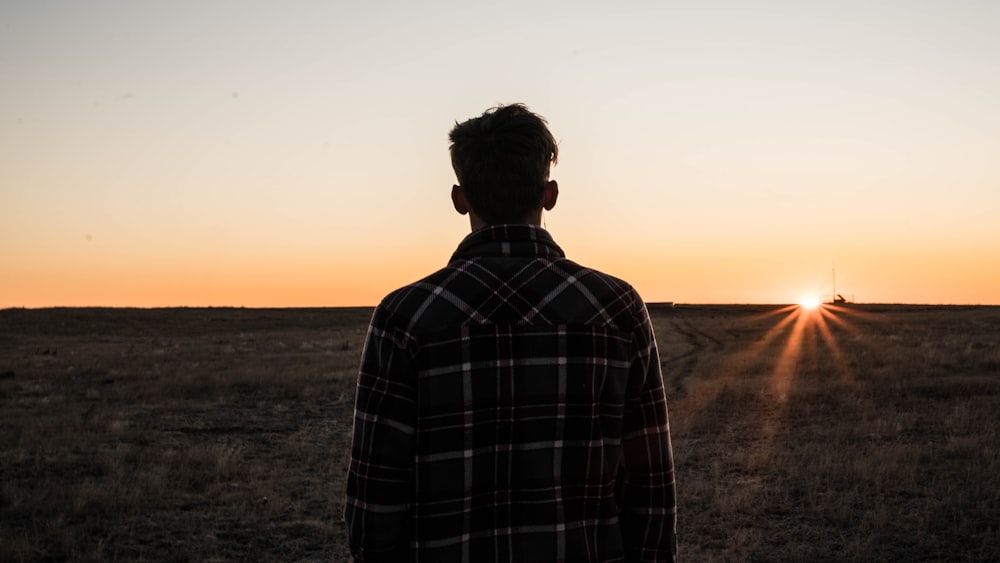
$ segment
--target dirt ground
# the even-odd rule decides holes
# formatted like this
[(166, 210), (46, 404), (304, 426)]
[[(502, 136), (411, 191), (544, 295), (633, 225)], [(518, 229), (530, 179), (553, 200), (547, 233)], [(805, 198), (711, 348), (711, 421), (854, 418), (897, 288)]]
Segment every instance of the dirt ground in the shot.
[[(0, 561), (348, 561), (341, 517), (355, 374), (371, 309), (92, 309), (0, 310)], [(807, 312), (792, 306), (651, 306), (670, 403), (680, 502), (679, 531), (681, 555), (689, 561), (1000, 561), (1000, 312), (999, 307), (933, 307), (858, 305)]]

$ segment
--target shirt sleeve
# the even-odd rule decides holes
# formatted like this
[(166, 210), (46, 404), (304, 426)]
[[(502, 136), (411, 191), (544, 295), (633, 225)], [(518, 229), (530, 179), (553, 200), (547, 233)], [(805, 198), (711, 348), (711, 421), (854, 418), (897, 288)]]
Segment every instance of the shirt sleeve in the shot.
[(627, 561), (675, 562), (677, 554), (676, 531), (676, 498), (673, 460), (666, 401), (658, 352), (648, 313), (644, 305), (640, 305), (642, 311), (637, 313), (638, 321), (633, 336), (634, 350), (623, 423), (623, 474), (619, 493), (621, 526)]
[(409, 539), (409, 512), (412, 500), (413, 460), (415, 445), (415, 376), (405, 334), (392, 326), (391, 317), (380, 306), (374, 314), (367, 336), (357, 383), (353, 435), (344, 515), (348, 530), (351, 551), (356, 561), (400, 561)]

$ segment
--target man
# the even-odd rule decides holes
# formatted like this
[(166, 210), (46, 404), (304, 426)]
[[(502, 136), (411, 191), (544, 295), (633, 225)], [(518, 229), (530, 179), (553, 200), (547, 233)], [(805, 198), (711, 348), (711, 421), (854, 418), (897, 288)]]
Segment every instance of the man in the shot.
[(666, 405), (657, 350), (646, 307), (631, 285), (570, 261), (541, 226), (542, 211), (554, 208), (559, 188), (548, 174), (559, 153), (545, 120), (519, 104), (494, 108), (453, 128), (450, 134), (452, 163), (458, 180), (450, 195), (456, 211), (469, 215), (472, 229), (444, 269), (388, 295), (374, 312), (360, 368), (345, 513), (352, 552), (357, 561), (496, 562), (503, 561), (674, 561), (676, 557), (674, 472)]

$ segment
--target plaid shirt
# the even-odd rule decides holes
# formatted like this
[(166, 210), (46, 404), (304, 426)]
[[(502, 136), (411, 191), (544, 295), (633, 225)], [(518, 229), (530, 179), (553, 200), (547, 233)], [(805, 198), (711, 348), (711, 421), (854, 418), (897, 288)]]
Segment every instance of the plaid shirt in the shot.
[(674, 472), (665, 397), (655, 342), (646, 307), (631, 285), (568, 260), (544, 229), (526, 225), (503, 225), (475, 231), (463, 240), (447, 267), (386, 297), (376, 310), (369, 329), (358, 380), (353, 441), (345, 511), (352, 552), (358, 561), (490, 562), (495, 561), (674, 561), (676, 556)]

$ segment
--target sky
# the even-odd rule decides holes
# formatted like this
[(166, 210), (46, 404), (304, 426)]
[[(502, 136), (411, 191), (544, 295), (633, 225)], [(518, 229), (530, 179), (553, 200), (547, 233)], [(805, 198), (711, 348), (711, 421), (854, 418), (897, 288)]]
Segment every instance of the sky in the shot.
[(275, 307), (374, 305), (388, 292), (444, 266), (470, 224), (450, 206), (449, 128), (499, 103), (522, 102), (547, 119), (560, 148), (558, 205), (545, 215), (545, 226), (571, 259), (630, 281), (647, 301), (687, 303), (791, 303), (836, 292), (862, 303), (1000, 304), (1000, 5), (994, 1), (626, 1), (425, 2), (0, 0), (0, 307), (97, 306), (224, 306)]

